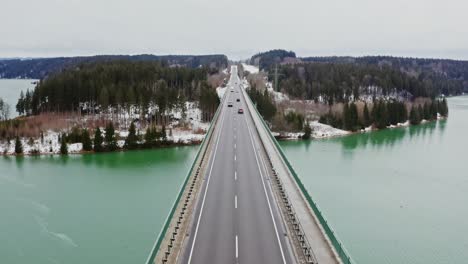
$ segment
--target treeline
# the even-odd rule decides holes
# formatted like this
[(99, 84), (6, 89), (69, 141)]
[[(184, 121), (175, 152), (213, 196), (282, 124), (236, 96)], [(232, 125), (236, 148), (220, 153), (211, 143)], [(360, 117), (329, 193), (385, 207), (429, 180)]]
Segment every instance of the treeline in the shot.
[(275, 105), (272, 100), (267, 90), (266, 89), (262, 92), (258, 90), (257, 90), (255, 86), (252, 86), (251, 88), (247, 90), (247, 92), (250, 98), (255, 105), (256, 105), (257, 109), (264, 119), (271, 122), (272, 119), (275, 115), (277, 110)]
[(437, 99), (423, 104), (412, 104), (409, 114), (405, 103), (393, 100), (387, 101), (381, 100), (377, 100), (370, 104), (364, 103), (364, 106), (360, 112), (356, 103), (354, 102), (344, 104), (343, 109), (341, 113), (334, 113), (330, 110), (328, 114), (321, 116), (319, 122), (333, 126), (333, 127), (350, 131), (356, 131), (371, 126), (381, 129), (391, 125), (396, 125), (399, 123), (404, 123), (409, 120), (411, 124), (419, 124), (423, 119), (428, 120), (436, 120), (439, 114), (444, 117), (448, 117), (448, 108), (446, 99), (445, 98), (441, 100)]
[(156, 106), (158, 115), (163, 115), (170, 110), (183, 107), (186, 101), (200, 101), (200, 106), (206, 119), (211, 119), (219, 103), (215, 90), (207, 84), (208, 68), (169, 67), (162, 62), (126, 61), (112, 61), (96, 63), (83, 64), (73, 69), (66, 70), (48, 77), (38, 83), (33, 92), (26, 91), (26, 95), (21, 95), (17, 105), (17, 111), (21, 114), (38, 114), (42, 112), (56, 112), (79, 111), (83, 113), (101, 111), (109, 106), (118, 107), (128, 107), (132, 105), (137, 105), (144, 110), (148, 109), (151, 105)]
[[(114, 126), (112, 122), (108, 122), (103, 132), (100, 128), (95, 128), (92, 138), (90, 130), (77, 127), (73, 127), (69, 133), (63, 133), (58, 136), (58, 140), (60, 144), (60, 154), (68, 154), (68, 144), (82, 143), (82, 150), (85, 152), (110, 152), (125, 149), (125, 150), (146, 149), (154, 148), (171, 145), (172, 144), (178, 144), (178, 142), (169, 141), (166, 134), (166, 129), (164, 126), (160, 127), (152, 126), (147, 127), (146, 131), (143, 135), (137, 131), (134, 123), (132, 122), (129, 128), (128, 135), (124, 138), (120, 138), (116, 135)], [(15, 153), (18, 155), (23, 153), (23, 144), (18, 136), (16, 136), (14, 144), (15, 144)], [(44, 137), (42, 132), (41, 135), (41, 143), (44, 144), (50, 143), (50, 152), (53, 153), (52, 142), (44, 142)], [(124, 140), (124, 145), (119, 147), (118, 140)], [(30, 154), (40, 154), (38, 150), (32, 150)], [(8, 144), (11, 144), (11, 139), (8, 139)]]
[(463, 61), (443, 59), (406, 58), (386, 56), (367, 56), (363, 57), (315, 57), (301, 58), (302, 61), (316, 63), (330, 63), (362, 65), (372, 65), (382, 67), (390, 67), (396, 70), (415, 76), (418, 80), (431, 83), (435, 86), (439, 94), (450, 95), (456, 95), (460, 94), (464, 91), (468, 91), (468, 61)]
[[(436, 83), (429, 80), (421, 80), (391, 67), (383, 67), (372, 65), (338, 64), (324, 63), (310, 63), (304, 64), (284, 65), (279, 68), (279, 89), (292, 97), (311, 100), (321, 100), (331, 105), (340, 102), (345, 103), (354, 100), (356, 100), (362, 96), (372, 96), (376, 98), (384, 97), (389, 95), (404, 100), (410, 100), (416, 97), (427, 97), (434, 98), (438, 96), (441, 92), (439, 88), (442, 84)], [(443, 85), (450, 86), (458, 86), (458, 84), (453, 82), (447, 81)]]
[(271, 50), (266, 52), (259, 53), (251, 57), (250, 62), (250, 64), (254, 65), (258, 65), (260, 70), (266, 70), (271, 69), (277, 64), (283, 63), (285, 58), (296, 58), (296, 54), (292, 51), (289, 51), (278, 49), (275, 50)]
[(125, 60), (134, 62), (143, 61), (153, 62), (157, 61), (169, 66), (180, 66), (192, 68), (205, 67), (215, 69), (226, 68), (228, 64), (228, 58), (224, 55), (165, 55), (161, 56), (151, 55), (99, 55), (101, 56), (77, 57), (40, 58), (38, 59), (16, 59), (0, 60), (0, 78), (19, 78), (42, 79), (50, 75), (61, 71), (65, 69), (69, 69), (85, 63), (91, 63), (117, 61)]

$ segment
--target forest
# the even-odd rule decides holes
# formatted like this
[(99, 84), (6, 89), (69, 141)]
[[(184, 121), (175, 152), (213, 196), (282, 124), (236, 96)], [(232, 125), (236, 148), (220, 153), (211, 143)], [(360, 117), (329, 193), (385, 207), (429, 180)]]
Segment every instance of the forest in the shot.
[(206, 115), (209, 120), (220, 103), (215, 91), (206, 81), (210, 70), (206, 68), (169, 67), (161, 62), (131, 61), (112, 61), (108, 62), (88, 63), (52, 75), (40, 81), (32, 92), (27, 90), (26, 94), (21, 93), (16, 109), (20, 115), (35, 115), (45, 112), (57, 112), (80, 111), (81, 113), (98, 112), (111, 106), (116, 107), (129, 107), (136, 104), (145, 110), (152, 105), (157, 107), (158, 114), (163, 115), (169, 110), (180, 107), (187, 101), (199, 101), (199, 107)]
[(286, 58), (296, 58), (296, 54), (292, 51), (289, 51), (278, 49), (274, 50), (273, 50), (256, 54), (256, 55), (252, 56), (249, 63), (253, 65), (255, 65), (259, 66), (260, 70), (267, 70), (265, 71), (271, 70), (273, 66), (277, 64), (284, 63)]
[(205, 67), (217, 70), (221, 68), (227, 68), (228, 60), (225, 55), (165, 55), (161, 56), (153, 55), (98, 55), (100, 56), (78, 57), (37, 58), (35, 59), (8, 59), (0, 60), (0, 78), (17, 78), (42, 79), (51, 74), (86, 63), (91, 63), (115, 61), (120, 61), (125, 60), (134, 62), (145, 61), (151, 62), (158, 61), (169, 66), (182, 66), (190, 68)]
[[(312, 62), (348, 64), (362, 65), (387, 66), (400, 71), (424, 81), (429, 81), (437, 85), (442, 85), (440, 89), (441, 93), (448, 95), (454, 95), (459, 94), (464, 91), (468, 93), (468, 61), (464, 61), (443, 59), (408, 58), (385, 56), (366, 56), (364, 57), (316, 57), (300, 58), (304, 62)], [(453, 83), (457, 83), (457, 85), (443, 86), (445, 82)]]
[(357, 131), (372, 125), (379, 129), (383, 129), (391, 125), (395, 126), (409, 121), (413, 125), (420, 124), (424, 120), (428, 121), (437, 120), (439, 114), (443, 117), (448, 117), (448, 108), (446, 98), (429, 101), (422, 104), (414, 104), (407, 106), (404, 102), (379, 100), (369, 103), (365, 102), (362, 111), (358, 111), (357, 103), (353, 102), (344, 104), (342, 113), (337, 114), (330, 111), (328, 114), (321, 116), (319, 122), (325, 124), (331, 125), (331, 126), (349, 131)]
[[(379, 92), (385, 95), (396, 90), (409, 92), (409, 97), (416, 97), (420, 96), (427, 97), (458, 95), (464, 92), (468, 92), (468, 61), (461, 61), (445, 59), (428, 59), (381, 56), (351, 57), (347, 56), (321, 57), (296, 57), (295, 52), (283, 50), (273, 50), (259, 53), (251, 57), (250, 63), (258, 66), (272, 77), (275, 73), (276, 67), (280, 68), (278, 77), (283, 83), (284, 92), (293, 97), (298, 98), (316, 99), (324, 91), (328, 102), (341, 101), (347, 101), (350, 95), (357, 94), (365, 94)], [(383, 91), (359, 91), (359, 85), (364, 85), (364, 89), (371, 85), (380, 86)], [(337, 94), (344, 93), (344, 99)]]
[(283, 65), (278, 69), (279, 73), (279, 90), (294, 98), (320, 101), (325, 102), (331, 105), (338, 102), (347, 102), (359, 99), (363, 97), (379, 98), (388, 96), (405, 101), (420, 97), (436, 98), (446, 91), (460, 92), (463, 88), (460, 82), (443, 79), (422, 79), (414, 77), (388, 66), (364, 65), (333, 63), (303, 63), (291, 65)]

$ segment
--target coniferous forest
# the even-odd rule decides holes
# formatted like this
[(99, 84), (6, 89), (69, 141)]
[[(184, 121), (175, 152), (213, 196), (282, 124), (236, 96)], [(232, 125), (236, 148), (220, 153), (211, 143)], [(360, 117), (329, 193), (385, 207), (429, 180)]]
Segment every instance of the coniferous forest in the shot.
[(435, 98), (447, 91), (461, 92), (463, 88), (462, 83), (448, 80), (422, 80), (390, 67), (382, 67), (371, 65), (337, 64), (323, 63), (307, 63), (305, 64), (284, 65), (279, 68), (279, 90), (294, 98), (298, 98), (325, 102), (331, 105), (336, 102), (347, 102), (359, 99), (364, 96), (377, 97), (383, 97), (391, 95), (402, 100), (411, 100), (418, 97), (424, 97)]
[(80, 111), (84, 113), (101, 109), (105, 109), (109, 106), (123, 106), (137, 105), (146, 110), (150, 105), (156, 105), (159, 113), (170, 110), (188, 101), (199, 101), (201, 110), (211, 116), (220, 102), (214, 89), (208, 85), (207, 80), (209, 70), (204, 68), (170, 67), (161, 62), (147, 62), (113, 61), (85, 64), (54, 74), (40, 81), (33, 91), (27, 91), (25, 95), (21, 93), (17, 106), (17, 111), (21, 114), (33, 115), (45, 112), (57, 112)]
[(422, 120), (430, 121), (438, 119), (438, 114), (444, 117), (448, 117), (448, 108), (446, 98), (442, 99), (437, 99), (420, 104), (416, 104), (408, 105), (403, 102), (392, 100), (387, 101), (383, 100), (377, 100), (372, 103), (365, 103), (362, 111), (358, 110), (356, 102), (344, 103), (342, 114), (338, 114), (330, 112), (320, 117), (319, 123), (331, 125), (331, 126), (349, 131), (356, 131), (363, 129), (372, 125), (380, 130), (392, 125), (395, 126), (409, 121), (413, 125), (421, 124)]

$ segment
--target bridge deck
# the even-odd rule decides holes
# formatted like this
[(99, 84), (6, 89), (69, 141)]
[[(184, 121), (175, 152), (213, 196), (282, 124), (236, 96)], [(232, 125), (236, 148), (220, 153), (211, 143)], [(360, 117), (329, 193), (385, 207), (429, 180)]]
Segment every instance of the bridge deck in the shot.
[[(256, 112), (250, 100), (246, 100), (248, 106), (252, 115), (259, 134), (264, 144), (266, 151), (270, 157), (277, 172), (282, 182), (288, 196), (303, 228), (306, 236), (314, 253), (318, 263), (340, 263), (340, 261), (330, 244), (327, 238), (322, 231), (322, 228), (319, 222), (296, 183), (282, 159), (274, 143), (268, 133), (270, 133), (263, 125), (259, 115)], [(243, 91), (245, 97), (247, 98), (247, 93)]]
[[(242, 86), (235, 65), (231, 71), (231, 78), (216, 119), (214, 129), (205, 147), (201, 147), (203, 155), (196, 162), (197, 171), (192, 174), (189, 179), (190, 184), (184, 189), (183, 198), (177, 205), (175, 213), (165, 234), (155, 258), (150, 257), (148, 263), (274, 263), (302, 263), (298, 241), (294, 234), (288, 231), (291, 227), (278, 194), (278, 189), (273, 180), (273, 171), (269, 162), (271, 160), (276, 171), (279, 175), (316, 258), (319, 264), (339, 263), (314, 214), (296, 184), (262, 122)], [(238, 112), (239, 107), (244, 110), (244, 114)], [(234, 106), (228, 108), (228, 102)]]

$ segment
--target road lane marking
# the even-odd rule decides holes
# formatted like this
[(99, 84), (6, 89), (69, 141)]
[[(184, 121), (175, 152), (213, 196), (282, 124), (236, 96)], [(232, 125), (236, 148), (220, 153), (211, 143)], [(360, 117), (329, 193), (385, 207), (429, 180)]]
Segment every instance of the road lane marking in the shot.
[(235, 241), (236, 246), (235, 251), (236, 259), (238, 259), (238, 237), (236, 234)]
[(236, 161), (236, 154), (234, 157), (234, 161)]
[(235, 142), (234, 147), (236, 150), (236, 144)]
[(208, 190), (212, 172), (215, 161), (217, 156), (216, 156), (220, 139), (222, 134), (221, 132), (224, 124), (224, 120), (225, 114), (224, 115), (225, 110), (223, 109), (221, 113), (222, 115), (221, 125), (217, 135), (218, 137), (216, 142), (215, 149), (213, 156), (213, 158), (208, 176), (207, 183), (203, 197), (203, 198), (198, 219), (192, 244), (189, 256), (188, 263), (189, 264), (191, 263), (192, 258), (195, 244), (201, 219), (203, 212), (204, 206), (206, 199), (207, 192)]
[(260, 164), (258, 159), (257, 154), (254, 143), (253, 137), (250, 126), (248, 123), (246, 118), (244, 119), (248, 129), (251, 141), (254, 154), (259, 171), (265, 195), (272, 220), (274, 228), (281, 254), (283, 263), (286, 263), (284, 253), (279, 235), (278, 230), (275, 219), (274, 218), (272, 208), (263, 177), (263, 175)]
[(237, 179), (237, 171), (235, 171), (234, 178), (236, 182)]
[(235, 209), (237, 209), (237, 195), (235, 195)]

